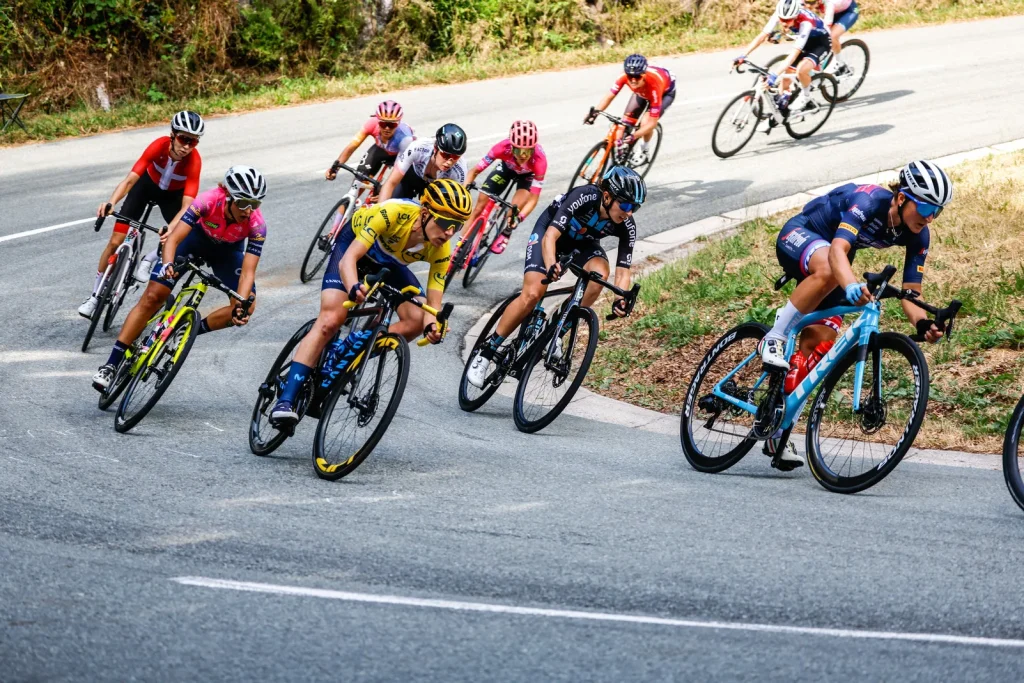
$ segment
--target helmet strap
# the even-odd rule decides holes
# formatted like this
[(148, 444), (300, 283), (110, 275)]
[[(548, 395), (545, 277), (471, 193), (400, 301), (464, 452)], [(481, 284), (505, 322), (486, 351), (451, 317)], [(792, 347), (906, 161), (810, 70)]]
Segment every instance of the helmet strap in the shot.
[[(615, 200), (611, 193), (605, 190), (602, 190), (602, 196), (601, 205), (605, 212), (608, 219), (610, 219), (610, 209)], [(606, 193), (610, 199), (607, 201), (605, 201), (604, 196)]]

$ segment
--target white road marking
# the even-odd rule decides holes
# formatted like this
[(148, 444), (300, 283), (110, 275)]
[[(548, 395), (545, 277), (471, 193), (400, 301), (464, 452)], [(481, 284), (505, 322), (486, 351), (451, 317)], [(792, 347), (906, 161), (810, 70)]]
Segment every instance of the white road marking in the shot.
[(14, 351), (0, 352), (0, 363), (27, 362), (79, 359), (84, 358), (81, 353), (67, 351), (53, 350), (42, 350), (38, 351)]
[(9, 235), (0, 236), (0, 242), (8, 241), (31, 236), (87, 223), (96, 219), (92, 217), (41, 228), (34, 229)]
[(205, 422), (204, 424), (219, 432), (223, 432), (226, 430), (217, 427), (208, 422)]
[(851, 629), (824, 628), (751, 623), (691, 620), (627, 614), (527, 607), (498, 604), (371, 594), (199, 577), (175, 577), (170, 580), (183, 585), (237, 591), (322, 598), (350, 602), (418, 607), (469, 612), (476, 612), (590, 621), (616, 622), (669, 627), (818, 636), (841, 638), (887, 640), (975, 646), (1024, 648), (1024, 640), (925, 633), (874, 631)]
[(78, 377), (90, 377), (94, 375), (94, 371), (86, 370), (80, 371), (54, 371), (25, 373), (23, 376), (27, 378), (55, 378)]

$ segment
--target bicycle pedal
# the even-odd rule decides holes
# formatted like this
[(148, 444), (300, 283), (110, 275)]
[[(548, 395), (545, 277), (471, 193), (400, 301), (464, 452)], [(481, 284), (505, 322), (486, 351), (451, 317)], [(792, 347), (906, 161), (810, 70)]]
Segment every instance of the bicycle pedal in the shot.
[(803, 466), (803, 462), (793, 462), (783, 461), (779, 455), (776, 455), (771, 457), (771, 467), (780, 471), (781, 472), (788, 472)]

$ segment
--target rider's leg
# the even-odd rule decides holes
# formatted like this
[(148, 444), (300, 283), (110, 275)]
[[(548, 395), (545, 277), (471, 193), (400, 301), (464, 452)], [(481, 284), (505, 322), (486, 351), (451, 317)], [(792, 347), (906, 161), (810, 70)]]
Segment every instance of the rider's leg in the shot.
[(786, 305), (777, 316), (775, 324), (766, 336), (784, 341), (804, 316), (814, 311), (825, 298), (837, 285), (828, 262), (828, 242), (818, 245), (811, 245), (814, 249), (807, 259), (806, 277), (798, 283)]
[[(585, 270), (599, 274), (600, 278), (607, 281), (609, 274), (609, 264), (606, 257), (596, 256), (587, 261), (584, 266)], [(592, 307), (602, 292), (603, 287), (596, 283), (592, 282), (588, 284), (582, 300), (583, 307)]]
[(96, 277), (94, 282), (93, 295), (96, 295), (103, 274), (111, 257), (120, 245), (125, 241), (128, 229), (128, 225), (119, 223), (114, 225), (114, 230), (111, 234), (109, 239), (102, 252), (98, 264)]
[[(421, 308), (410, 302), (404, 302), (397, 309), (399, 320), (391, 324), (388, 331), (394, 334), (403, 336), (408, 341), (413, 341), (422, 333), (424, 321), (424, 313)], [(419, 300), (426, 301), (423, 297), (418, 297)]]
[(524, 276), (522, 292), (505, 310), (495, 329), (496, 334), (504, 340), (515, 330), (542, 299), (548, 287), (540, 282), (547, 276), (541, 273), (533, 272), (527, 272)]
[(832, 25), (831, 30), (832, 51), (838, 61), (839, 60), (841, 51), (841, 37), (846, 31), (846, 27), (837, 22)]

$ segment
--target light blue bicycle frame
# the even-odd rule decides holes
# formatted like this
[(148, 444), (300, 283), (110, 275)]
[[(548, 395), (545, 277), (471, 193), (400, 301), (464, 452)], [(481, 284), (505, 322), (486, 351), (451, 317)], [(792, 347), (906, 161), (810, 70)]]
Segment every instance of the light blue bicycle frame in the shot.
[[(873, 302), (863, 306), (840, 306), (816, 312), (804, 318), (787, 338), (785, 355), (788, 360), (795, 350), (799, 332), (809, 325), (818, 323), (823, 319), (836, 315), (860, 313), (858, 318), (802, 381), (785, 399), (785, 415), (781, 426), (784, 430), (792, 427), (798, 420), (812, 391), (827, 374), (834, 364), (850, 351), (863, 347), (866, 351), (872, 334), (877, 332), (880, 315), (880, 302)], [(714, 386), (712, 393), (717, 397), (736, 407), (752, 414), (756, 413), (757, 406), (730, 395), (722, 390), (722, 385), (733, 377), (749, 363), (760, 359), (756, 350)], [(866, 356), (856, 362), (852, 408), (859, 413)], [(768, 372), (763, 372), (753, 388), (758, 388), (768, 377)]]

